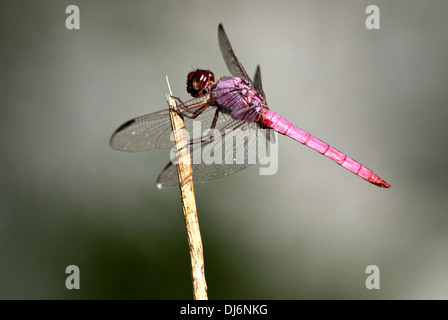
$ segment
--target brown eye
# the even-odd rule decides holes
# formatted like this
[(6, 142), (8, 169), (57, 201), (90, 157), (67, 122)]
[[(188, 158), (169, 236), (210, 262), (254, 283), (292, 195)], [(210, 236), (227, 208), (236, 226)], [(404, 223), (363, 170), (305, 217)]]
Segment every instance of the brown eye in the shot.
[(205, 90), (204, 89), (208, 82), (214, 82), (214, 77), (213, 73), (208, 70), (207, 70), (198, 69), (194, 71), (189, 73), (187, 77), (187, 91), (191, 96), (195, 97), (199, 97), (205, 94)]

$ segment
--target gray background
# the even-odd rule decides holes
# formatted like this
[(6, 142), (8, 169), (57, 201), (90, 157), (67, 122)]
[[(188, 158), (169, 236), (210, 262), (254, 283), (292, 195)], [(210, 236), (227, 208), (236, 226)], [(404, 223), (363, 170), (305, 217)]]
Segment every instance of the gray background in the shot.
[[(446, 22), (447, 1), (48, 1), (1, 1), (0, 6), (0, 131), (2, 139), (0, 191), (0, 298), (78, 299), (83, 298), (192, 299), (188, 251), (178, 189), (157, 190), (155, 180), (169, 157), (168, 150), (137, 154), (114, 152), (108, 145), (109, 136), (121, 123), (133, 117), (165, 108), (165, 75), (169, 75), (174, 94), (186, 98), (185, 75), (194, 68), (209, 68), (217, 75), (229, 75), (218, 48), (217, 26), (222, 21), (236, 53), (250, 74), (261, 63), (264, 87), (271, 109), (374, 170), (393, 186), (388, 190), (379, 189), (291, 139), (279, 136), (279, 170), (275, 176), (259, 176), (257, 167), (195, 187), (205, 251), (205, 267), (210, 299), (448, 299), (448, 199), (446, 152), (448, 26)], [(72, 31), (65, 29), (65, 7), (76, 3), (81, 10), (81, 29)], [(73, 263), (81, 268), (81, 290), (65, 289), (65, 267)], [(366, 6), (376, 3), (381, 11), (381, 30), (370, 31), (365, 28)], [(367, 290), (365, 284), (367, 265), (378, 265), (381, 272), (381, 290)]]

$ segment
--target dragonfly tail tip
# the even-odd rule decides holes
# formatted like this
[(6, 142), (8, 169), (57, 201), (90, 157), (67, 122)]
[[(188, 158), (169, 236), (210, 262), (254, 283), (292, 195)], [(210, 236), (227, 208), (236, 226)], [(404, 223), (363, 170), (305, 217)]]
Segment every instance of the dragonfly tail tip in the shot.
[(387, 182), (383, 180), (381, 180), (375, 183), (375, 185), (376, 185), (383, 188), (383, 187), (386, 188), (390, 188), (391, 185)]

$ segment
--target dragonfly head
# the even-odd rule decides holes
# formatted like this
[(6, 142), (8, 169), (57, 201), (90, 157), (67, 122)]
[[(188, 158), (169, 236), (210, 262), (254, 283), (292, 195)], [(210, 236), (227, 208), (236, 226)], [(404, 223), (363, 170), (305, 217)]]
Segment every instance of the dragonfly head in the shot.
[(194, 71), (189, 73), (187, 77), (187, 91), (191, 96), (195, 97), (199, 97), (206, 94), (206, 85), (210, 82), (214, 83), (214, 74), (208, 70), (197, 69)]

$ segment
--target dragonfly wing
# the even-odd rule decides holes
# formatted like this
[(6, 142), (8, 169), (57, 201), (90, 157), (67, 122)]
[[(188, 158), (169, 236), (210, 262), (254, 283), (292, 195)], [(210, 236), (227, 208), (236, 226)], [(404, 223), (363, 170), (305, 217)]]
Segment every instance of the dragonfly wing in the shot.
[(264, 99), (265, 103), (265, 107), (267, 107), (266, 97), (265, 96), (262, 86), (261, 73), (260, 69), (260, 65), (257, 65), (257, 66), (254, 77), (254, 86), (256, 90)]
[[(192, 161), (193, 181), (205, 181), (226, 176), (244, 169), (258, 162), (266, 153), (269, 146), (269, 142), (270, 130), (263, 130), (255, 122), (245, 122), (241, 120), (231, 118), (215, 132), (212, 141), (204, 135), (201, 139), (206, 142), (200, 144), (190, 143), (190, 154)], [(158, 177), (157, 184), (159, 188), (166, 187), (173, 187), (178, 185), (177, 167), (170, 161)], [(220, 117), (228, 116), (220, 113)]]
[(247, 80), (252, 84), (252, 81), (244, 68), (241, 63), (236, 56), (234, 52), (226, 34), (221, 23), (218, 28), (218, 37), (220, 49), (228, 69), (233, 76), (243, 78)]
[(174, 144), (170, 141), (171, 125), (169, 115), (169, 109), (138, 117), (130, 120), (121, 125), (113, 134), (110, 139), (110, 145), (114, 150), (133, 152), (140, 152), (163, 148), (170, 148)]
[[(110, 139), (110, 146), (115, 150), (131, 152), (142, 152), (157, 149), (171, 148), (174, 142), (170, 141), (172, 129), (169, 114), (169, 110), (165, 109), (157, 112), (135, 118), (128, 121), (123, 124), (115, 131)], [(204, 97), (192, 99), (182, 103), (177, 103), (182, 114), (191, 115), (195, 109), (188, 108), (204, 100)], [(213, 111), (207, 109), (196, 119), (202, 119), (213, 118)], [(192, 128), (192, 120), (185, 116), (185, 121), (186, 129), (189, 130)]]
[[(220, 165), (213, 165), (205, 167), (207, 165), (202, 165), (192, 164), (192, 169), (193, 181), (199, 182), (200, 181), (202, 182), (226, 176), (237, 172), (245, 169), (251, 165), (235, 165), (237, 164), (231, 165), (222, 164)], [(177, 167), (170, 161), (159, 176), (157, 180), (157, 184), (158, 188), (173, 187), (177, 187), (179, 183), (178, 182)], [(214, 170), (219, 168), (221, 170)]]

